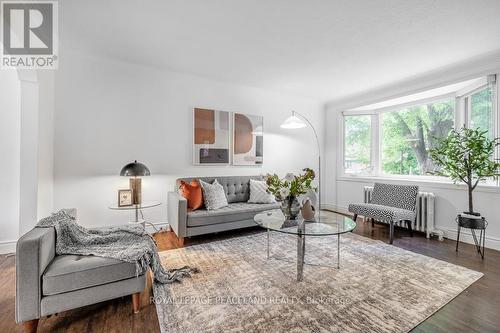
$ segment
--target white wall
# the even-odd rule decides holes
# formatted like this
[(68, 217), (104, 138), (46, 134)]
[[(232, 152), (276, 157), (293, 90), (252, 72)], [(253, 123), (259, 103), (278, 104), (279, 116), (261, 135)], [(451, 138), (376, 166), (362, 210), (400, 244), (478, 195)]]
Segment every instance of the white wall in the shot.
[[(62, 55), (59, 69), (56, 74), (55, 155), (55, 169), (54, 209), (65, 207), (77, 207), (80, 223), (87, 226), (97, 226), (126, 223), (132, 219), (131, 213), (108, 210), (109, 205), (116, 202), (118, 189), (128, 187), (128, 179), (117, 175), (123, 165), (136, 159), (146, 164), (152, 172), (152, 177), (143, 177), (143, 200), (158, 200), (164, 203), (161, 207), (145, 210), (146, 218), (155, 223), (165, 223), (167, 218), (166, 202), (167, 192), (173, 190), (175, 178), (182, 176), (225, 175), (246, 175), (276, 172), (283, 174), (290, 171), (296, 172), (305, 167), (316, 167), (317, 154), (313, 134), (309, 128), (293, 131), (281, 130), (278, 125), (294, 110), (306, 114), (317, 127), (321, 138), (323, 134), (323, 107), (319, 102), (250, 87), (224, 83), (186, 74), (87, 55), (66, 50)], [(192, 107), (205, 107), (264, 116), (264, 165), (260, 167), (235, 167), (231, 166), (213, 167), (192, 166)]]
[(39, 100), (38, 147), (38, 186), (37, 217), (38, 220), (50, 214), (53, 210), (54, 188), (54, 128), (55, 94), (54, 90), (55, 86), (55, 71), (40, 70), (38, 74)]
[(2, 70), (0, 73), (0, 152), (2, 167), (2, 171), (0, 177), (0, 253), (10, 252), (13, 248), (18, 237), (19, 229), (19, 195), (20, 167), (20, 84), (17, 72), (13, 70)]
[[(326, 126), (329, 130), (326, 134), (326, 150), (330, 157), (327, 161), (327, 170), (335, 175), (334, 179), (328, 179), (329, 183), (326, 187), (328, 191), (326, 204), (331, 208), (346, 212), (349, 203), (363, 201), (363, 186), (371, 185), (376, 181), (404, 184), (408, 184), (408, 181), (382, 180), (375, 178), (361, 178), (355, 179), (346, 177), (342, 177), (340, 168), (342, 159), (340, 147), (341, 141), (338, 134), (342, 124), (341, 112), (349, 108), (369, 104), (386, 99), (397, 97), (452, 82), (459, 72), (461, 80), (487, 74), (498, 72), (498, 59), (490, 63), (472, 63), (466, 66), (460, 66), (455, 69), (451, 68), (446, 71), (423, 77), (418, 80), (405, 82), (386, 89), (361, 95), (341, 101), (329, 103), (326, 108)], [(435, 193), (437, 198), (435, 203), (437, 228), (443, 230), (447, 238), (456, 239), (456, 226), (455, 219), (457, 214), (467, 209), (467, 194), (464, 186), (449, 184), (439, 184), (428, 182), (411, 182), (420, 186), (421, 190)], [(474, 193), (474, 208), (490, 221), (487, 230), (486, 247), (500, 250), (500, 188), (486, 188), (477, 187)], [(466, 230), (461, 236), (461, 240), (471, 243), (473, 242), (470, 232)]]

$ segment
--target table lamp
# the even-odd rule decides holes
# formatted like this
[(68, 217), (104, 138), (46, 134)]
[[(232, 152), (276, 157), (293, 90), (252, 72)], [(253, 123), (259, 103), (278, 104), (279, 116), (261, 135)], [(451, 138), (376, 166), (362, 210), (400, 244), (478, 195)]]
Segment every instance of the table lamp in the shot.
[(131, 177), (129, 181), (130, 185), (130, 189), (132, 190), (132, 200), (134, 205), (140, 205), (142, 200), (141, 195), (141, 176), (150, 176), (150, 170), (143, 164), (135, 160), (135, 161), (126, 165), (121, 169), (120, 176)]

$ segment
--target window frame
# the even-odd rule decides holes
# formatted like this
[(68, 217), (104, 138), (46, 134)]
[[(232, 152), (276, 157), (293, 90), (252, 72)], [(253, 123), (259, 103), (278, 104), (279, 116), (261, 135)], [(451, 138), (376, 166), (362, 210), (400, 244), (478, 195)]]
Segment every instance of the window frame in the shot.
[[(459, 91), (440, 95), (372, 110), (354, 111), (345, 111), (341, 112), (341, 124), (339, 132), (339, 136), (341, 153), (337, 167), (338, 172), (337, 175), (339, 180), (371, 180), (406, 181), (422, 183), (448, 185), (453, 183), (450, 179), (446, 177), (427, 175), (396, 175), (383, 172), (381, 163), (382, 159), (382, 148), (381, 113), (400, 111), (406, 108), (425, 104), (442, 102), (451, 99), (455, 101), (455, 106), (454, 110), (455, 114), (454, 128), (459, 129), (464, 126), (470, 126), (470, 107), (465, 107), (465, 103), (470, 103), (472, 95), (490, 86), (489, 80), (485, 80), (479, 84), (464, 88)], [(345, 166), (345, 116), (355, 116), (370, 115), (372, 120), (371, 123), (371, 132), (372, 136), (371, 145), (371, 159), (372, 169), (371, 173), (346, 173), (344, 168)], [(499, 105), (500, 85), (498, 81), (499, 75), (495, 73), (497, 80), (493, 85), (492, 98), (493, 129), (494, 137), (499, 137), (500, 127)], [(493, 182), (481, 184), (478, 187), (487, 188), (494, 188), (498, 189), (500, 186), (500, 178)], [(493, 158), (500, 158), (500, 147), (497, 147)]]

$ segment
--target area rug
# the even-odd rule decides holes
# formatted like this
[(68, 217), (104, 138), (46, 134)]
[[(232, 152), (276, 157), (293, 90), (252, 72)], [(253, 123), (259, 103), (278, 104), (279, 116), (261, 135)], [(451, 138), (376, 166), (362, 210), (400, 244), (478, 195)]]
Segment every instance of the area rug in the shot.
[(459, 294), (481, 277), (482, 273), (395, 247), (390, 245), (353, 234), (346, 234), (341, 237), (341, 254), (340, 269), (336, 269), (337, 249), (336, 237), (306, 237), (306, 262), (312, 264), (304, 266), (304, 280), (296, 283), (296, 237), (279, 233), (271, 233), (271, 260), (266, 257), (266, 234), (262, 233), (249, 236), (234, 238), (162, 252), (160, 256), (165, 267), (178, 267), (188, 265), (199, 268), (201, 272), (179, 283), (154, 287), (154, 296), (152, 300), (156, 305), (161, 331), (165, 332), (408, 332)]

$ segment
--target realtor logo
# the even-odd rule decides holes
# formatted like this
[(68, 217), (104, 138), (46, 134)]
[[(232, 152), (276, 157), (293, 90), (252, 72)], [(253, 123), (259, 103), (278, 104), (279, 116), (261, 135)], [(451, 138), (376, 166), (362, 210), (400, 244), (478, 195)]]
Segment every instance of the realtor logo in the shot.
[(0, 68), (45, 69), (57, 69), (58, 59), (57, 55), (58, 49), (58, 18), (57, 20), (58, 9), (56, 1), (1, 1), (1, 31), (2, 49), (0, 63)]

